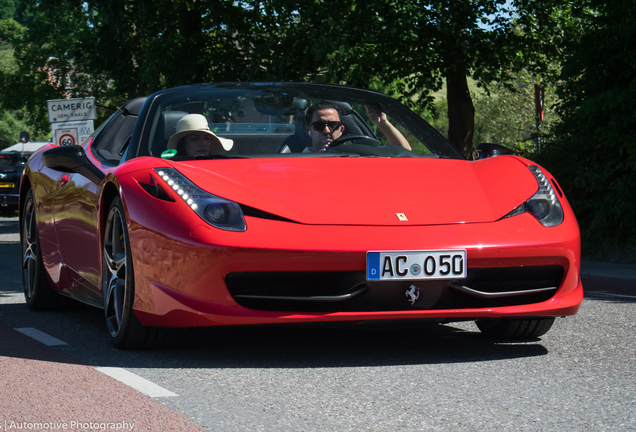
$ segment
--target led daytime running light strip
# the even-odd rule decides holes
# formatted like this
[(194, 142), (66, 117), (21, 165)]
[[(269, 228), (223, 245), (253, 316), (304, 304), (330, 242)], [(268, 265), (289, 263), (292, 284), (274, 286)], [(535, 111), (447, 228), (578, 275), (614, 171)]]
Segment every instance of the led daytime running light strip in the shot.
[(200, 189), (176, 170), (172, 168), (165, 168), (163, 169), (155, 169), (154, 171), (161, 177), (163, 181), (175, 191), (183, 201), (195, 211), (199, 208), (196, 202), (198, 199), (208, 197), (210, 194)]
[(539, 190), (536, 194), (543, 194), (547, 196), (549, 200), (552, 205), (557, 205), (558, 201), (553, 188), (543, 173), (538, 167), (533, 165), (529, 165), (528, 167), (532, 172), (537, 180), (539, 184)]

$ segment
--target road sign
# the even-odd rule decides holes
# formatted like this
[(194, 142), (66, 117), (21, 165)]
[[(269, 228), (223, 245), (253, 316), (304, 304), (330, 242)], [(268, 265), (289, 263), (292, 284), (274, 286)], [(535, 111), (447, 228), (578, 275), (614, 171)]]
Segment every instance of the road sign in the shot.
[(96, 119), (95, 104), (95, 97), (90, 97), (88, 98), (78, 98), (63, 100), (48, 100), (47, 105), (49, 122), (52, 123), (73, 121), (82, 120), (92, 120)]
[(59, 145), (68, 145), (60, 143), (61, 136), (68, 133), (72, 135), (75, 139), (74, 144), (80, 144), (94, 132), (93, 120), (87, 120), (85, 121), (55, 123), (51, 124), (54, 142)]
[(78, 144), (78, 137), (76, 128), (70, 128), (68, 129), (60, 129), (56, 130), (55, 136), (55, 140), (54, 142), (58, 145), (74, 145)]

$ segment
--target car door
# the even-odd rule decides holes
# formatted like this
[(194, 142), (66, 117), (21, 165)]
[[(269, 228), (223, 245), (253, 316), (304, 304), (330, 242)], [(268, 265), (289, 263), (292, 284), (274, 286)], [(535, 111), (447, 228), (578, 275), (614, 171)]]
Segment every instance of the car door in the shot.
[(100, 209), (100, 198), (103, 186), (103, 178), (119, 164), (121, 155), (131, 136), (139, 111), (146, 98), (136, 98), (124, 105), (97, 129), (91, 138), (82, 145), (92, 174), (85, 171), (66, 172), (60, 171), (56, 174), (57, 183), (53, 198), (53, 211), (57, 238), (63, 266), (72, 280), (68, 291), (76, 297), (87, 303), (102, 307), (101, 280)]
[(87, 303), (101, 306), (101, 296), (99, 288), (101, 275), (98, 218), (98, 209), (100, 186), (80, 174), (59, 172), (57, 186), (53, 199), (53, 210), (56, 234), (62, 263), (71, 279), (71, 285), (67, 290), (72, 294)]

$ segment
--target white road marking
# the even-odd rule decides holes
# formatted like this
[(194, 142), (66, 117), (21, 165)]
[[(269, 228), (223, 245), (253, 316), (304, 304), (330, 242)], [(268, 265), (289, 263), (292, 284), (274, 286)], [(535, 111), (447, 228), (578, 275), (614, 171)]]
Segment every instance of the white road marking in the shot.
[(96, 369), (101, 372), (151, 397), (165, 397), (178, 396), (178, 395), (163, 388), (139, 376), (124, 369), (115, 367), (97, 367)]
[(68, 343), (54, 337), (34, 328), (16, 328), (15, 330), (24, 334), (48, 346), (68, 345)]
[(24, 292), (18, 292), (4, 291), (0, 297), (0, 304), (25, 304)]
[[(96, 367), (97, 370), (145, 394), (150, 397), (169, 397), (178, 395), (159, 386), (139, 376), (124, 369), (115, 367)], [(34, 328), (16, 328), (15, 330), (24, 334), (48, 346), (53, 346), (68, 345), (68, 343), (54, 337)]]
[(6, 234), (0, 234), (0, 243), (19, 243), (20, 241), (20, 234), (10, 233)]

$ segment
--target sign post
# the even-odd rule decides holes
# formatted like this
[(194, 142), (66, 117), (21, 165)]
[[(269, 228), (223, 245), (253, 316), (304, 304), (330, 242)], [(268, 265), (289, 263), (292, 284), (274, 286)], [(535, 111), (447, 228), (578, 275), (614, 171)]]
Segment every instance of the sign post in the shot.
[(535, 84), (535, 115), (537, 138), (537, 153), (540, 153), (541, 149), (541, 135), (540, 124), (544, 119), (544, 92), (545, 90), (543, 86)]
[(96, 117), (94, 97), (61, 100), (47, 100), (47, 106), (49, 121), (51, 124), (54, 143), (58, 145), (78, 145), (94, 132), (94, 126), (93, 121)]

